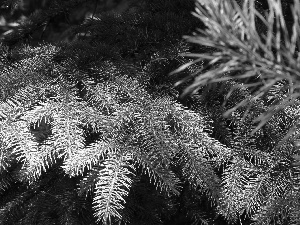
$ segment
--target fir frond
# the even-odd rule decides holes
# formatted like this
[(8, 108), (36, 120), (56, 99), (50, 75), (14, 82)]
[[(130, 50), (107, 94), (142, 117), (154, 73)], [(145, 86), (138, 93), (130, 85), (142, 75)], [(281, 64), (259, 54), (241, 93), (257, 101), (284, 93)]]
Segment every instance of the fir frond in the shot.
[(91, 170), (93, 166), (95, 166), (99, 165), (102, 160), (104, 160), (106, 155), (111, 153), (114, 152), (114, 147), (113, 142), (109, 143), (105, 142), (107, 141), (100, 140), (95, 143), (92, 143), (92, 144), (73, 153), (72, 157), (69, 158), (64, 161), (64, 165), (62, 167), (70, 176), (74, 176), (83, 174), (85, 170)]
[(127, 196), (131, 186), (132, 180), (131, 178), (133, 169), (126, 161), (130, 159), (130, 156), (124, 156), (112, 155), (100, 165), (105, 168), (99, 170), (98, 175), (101, 178), (96, 182), (95, 191), (95, 196), (93, 201), (94, 205), (95, 215), (98, 221), (101, 221), (105, 224), (110, 224), (114, 217), (121, 220), (121, 211), (124, 207), (125, 199), (123, 199)]
[(223, 204), (222, 210), (222, 214), (230, 221), (235, 222), (243, 213), (245, 209), (241, 203), (245, 202), (246, 199), (244, 199), (245, 195), (245, 187), (248, 183), (251, 175), (255, 175), (255, 168), (251, 167), (251, 165), (245, 161), (237, 160), (227, 167), (224, 173), (223, 183), (222, 187), (223, 191), (222, 190), (221, 204)]
[(220, 195), (220, 191), (221, 181), (218, 177), (214, 172), (214, 170), (212, 166), (206, 158), (206, 157), (196, 145), (194, 149), (189, 148), (188, 150), (184, 149), (180, 161), (183, 165), (182, 171), (183, 175), (188, 182), (198, 190), (208, 193), (209, 197), (211, 198), (212, 202), (218, 202)]
[(16, 122), (8, 121), (3, 121), (5, 122), (1, 122), (1, 131), (6, 137), (9, 141), (6, 145), (7, 147), (9, 146), (13, 146), (12, 154), (16, 155), (18, 161), (20, 161), (24, 163), (24, 165), (32, 163), (34, 163), (36, 159), (35, 159), (34, 155), (38, 150), (38, 143), (34, 141), (34, 138), (30, 131), (30, 129), (26, 121), (14, 121)]
[[(193, 5), (180, 0), (159, 0), (143, 1), (139, 12), (127, 12), (121, 15), (113, 13), (104, 13), (68, 30), (77, 35), (70, 43), (13, 46), (13, 42), (17, 42), (63, 10), (84, 1), (71, 0), (59, 5), (53, 5), (32, 15), (17, 29), (3, 39), (10, 47), (0, 46), (0, 175), (0, 220), (12, 224), (96, 224), (96, 218), (100, 224), (116, 223), (133, 224), (217, 223), (224, 218), (229, 222), (246, 223), (250, 221), (260, 223), (298, 222), (299, 168), (299, 150), (296, 144), (299, 139), (299, 99), (283, 102), (291, 96), (292, 85), (284, 74), (291, 78), (297, 69), (297, 35), (299, 28), (295, 22), (292, 41), (283, 38), (280, 48), (276, 32), (272, 35), (270, 23), (274, 14), (273, 28), (277, 31), (276, 22), (278, 18), (280, 34), (284, 34), (284, 24), (281, 19), (278, 1), (269, 0), (276, 3), (265, 17), (256, 12), (253, 2), (246, 0), (244, 5), (223, 1), (198, 1), (195, 15), (201, 18), (207, 27), (187, 39), (207, 47), (194, 46), (181, 40), (181, 35), (202, 22), (188, 17)], [(252, 136), (251, 131), (267, 114), (269, 108), (277, 112)], [(197, 94), (185, 99), (177, 99), (185, 87), (195, 88)], [(173, 83), (185, 76), (195, 78), (193, 82), (204, 86), (193, 86), (190, 80), (185, 79), (180, 87), (173, 87)], [(182, 63), (188, 63), (180, 68), (187, 69), (173, 78), (167, 75)], [(260, 32), (254, 21), (262, 22), (266, 32)], [(182, 52), (189, 52), (195, 61), (185, 58)], [(280, 80), (272, 83), (273, 76), (279, 76)], [(294, 59), (290, 59), (290, 50), (294, 51)], [(200, 50), (201, 54), (191, 53)]]
[[(147, 154), (144, 153), (136, 149), (136, 159), (135, 159), (139, 166), (141, 166), (144, 172), (148, 175), (150, 179), (155, 185), (157, 187), (164, 191), (173, 193), (178, 195), (179, 193), (179, 180), (176, 176), (171, 170), (160, 164), (163, 159), (159, 153), (160, 152), (156, 151), (150, 152), (148, 150)], [(147, 146), (147, 149), (149, 149), (149, 146)]]

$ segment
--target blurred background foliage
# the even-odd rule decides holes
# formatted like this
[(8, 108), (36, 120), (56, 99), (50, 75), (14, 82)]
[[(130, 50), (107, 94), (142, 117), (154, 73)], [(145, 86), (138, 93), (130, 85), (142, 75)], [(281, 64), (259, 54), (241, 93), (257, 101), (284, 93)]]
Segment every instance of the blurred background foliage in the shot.
[[(61, 1), (45, 0), (8, 0), (4, 1), (0, 1), (0, 40), (11, 34), (15, 30), (20, 28), (20, 26), (35, 18), (39, 17), (39, 13), (46, 13), (45, 21), (42, 21), (38, 28), (27, 37), (32, 45), (41, 41), (51, 42), (50, 43), (63, 41), (64, 42), (68, 42), (74, 39), (76, 37), (70, 31), (72, 26), (80, 24), (89, 18), (95, 17), (101, 13), (115, 12), (121, 14), (129, 10), (132, 11), (137, 10), (142, 7), (144, 1), (130, 0), (96, 0), (72, 1), (75, 3), (68, 8), (62, 6), (68, 5), (66, 0)], [(57, 11), (54, 9), (62, 9)]]
[[(75, 36), (71, 31), (73, 25), (79, 25), (89, 18), (98, 16), (102, 13), (106, 13), (113, 12), (121, 14), (130, 11), (130, 12), (141, 11), (145, 5), (145, 0), (78, 0), (74, 1), (66, 0), (2, 0), (0, 3), (0, 40), (5, 42), (7, 36), (10, 41), (14, 38), (11, 38), (13, 31), (18, 29), (22, 30), (22, 26), (29, 24), (35, 25), (33, 21), (38, 18), (40, 22), (36, 24), (31, 33), (25, 35), (26, 43), (35, 44), (44, 41), (52, 43), (57, 42), (69, 42), (74, 40)], [(287, 24), (292, 24), (292, 15), (290, 10), (293, 0), (282, 1), (283, 12), (284, 11)], [(256, 1), (256, 7), (261, 12), (267, 11), (268, 7), (267, 0), (263, 0), (261, 1)], [(265, 30), (264, 27), (260, 27), (261, 31)], [(237, 2), (242, 2), (242, 0), (237, 0)], [(38, 14), (43, 14), (43, 17), (42, 17)], [(73, 4), (69, 4), (69, 2), (73, 2)], [(9, 45), (12, 43), (4, 43)]]

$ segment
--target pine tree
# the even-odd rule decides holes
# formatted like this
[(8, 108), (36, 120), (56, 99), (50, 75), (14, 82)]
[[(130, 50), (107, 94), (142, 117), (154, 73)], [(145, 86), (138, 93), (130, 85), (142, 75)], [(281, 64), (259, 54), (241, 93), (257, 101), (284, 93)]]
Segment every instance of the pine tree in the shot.
[[(294, 104), (280, 111), (255, 133), (251, 135), (254, 126), (253, 119), (268, 110), (270, 101), (275, 102), (285, 98), (284, 83), (276, 83), (263, 98), (253, 99), (253, 91), (246, 85), (242, 85), (236, 80), (219, 80), (211, 85), (207, 84), (201, 87), (196, 94), (183, 99), (178, 97), (193, 83), (189, 80), (174, 88), (176, 82), (198, 73), (205, 63), (202, 59), (195, 63), (181, 53), (200, 51), (215, 58), (216, 49), (196, 46), (183, 40), (181, 36), (199, 28), (206, 29), (200, 20), (191, 16), (189, 12), (194, 11), (194, 1), (145, 0), (135, 9), (129, 9), (121, 14), (111, 12), (96, 14), (79, 25), (69, 28), (74, 39), (68, 43), (55, 42), (51, 43), (42, 42), (37, 45), (25, 37), (37, 31), (40, 25), (64, 11), (86, 1), (66, 1), (59, 5), (53, 0), (51, 7), (33, 15), (13, 32), (2, 38), (0, 65), (1, 98), (0, 103), (1, 179), (0, 224), (217, 224), (225, 221), (232, 224), (244, 223), (268, 224), (299, 223), (298, 163), (293, 156), (298, 152), (294, 144), (298, 130), (287, 138), (283, 138), (297, 120), (298, 107)], [(226, 118), (222, 115), (245, 99), (250, 99), (251, 108), (239, 107)], [(191, 66), (173, 76), (168, 75), (174, 70), (187, 63)], [(204, 12), (202, 6), (198, 3), (196, 12)]]
[[(299, 224), (299, 218), (299, 171), (299, 149), (297, 145), (299, 141), (299, 83), (298, 79), (299, 63), (299, 32), (300, 28), (299, 13), (299, 1), (295, 0), (293, 5), (286, 5), (289, 3), (274, 0), (258, 2), (249, 0), (239, 1), (202, 1), (198, 0), (194, 15), (204, 23), (205, 28), (185, 37), (189, 42), (201, 45), (200, 50), (183, 54), (196, 59), (178, 68), (175, 72), (181, 71), (192, 65), (205, 64), (197, 70), (177, 83), (178, 84), (191, 80), (181, 95), (194, 94), (206, 96), (208, 91), (215, 94), (218, 87), (225, 92), (223, 100), (223, 115), (230, 118), (235, 117), (233, 143), (238, 145), (238, 153), (243, 157), (234, 159), (223, 172), (223, 196), (221, 201), (224, 206), (221, 213), (231, 220), (237, 220), (237, 214), (250, 216), (257, 224)], [(249, 93), (239, 98), (235, 94), (237, 90), (245, 90)], [(262, 11), (263, 7), (267, 8), (267, 13)], [(235, 98), (235, 103), (229, 100)], [(247, 126), (241, 130), (242, 125)], [(281, 3), (285, 4), (283, 8)]]

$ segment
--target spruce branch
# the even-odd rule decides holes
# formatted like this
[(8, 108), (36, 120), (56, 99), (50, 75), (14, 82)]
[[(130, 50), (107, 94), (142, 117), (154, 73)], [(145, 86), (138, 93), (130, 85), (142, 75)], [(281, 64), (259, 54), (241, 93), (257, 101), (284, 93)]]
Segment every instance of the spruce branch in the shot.
[(125, 199), (124, 199), (128, 194), (132, 181), (131, 177), (132, 175), (132, 169), (126, 161), (130, 159), (130, 155), (120, 156), (111, 154), (108, 159), (104, 161), (102, 165), (104, 168), (99, 171), (98, 175), (100, 178), (97, 182), (95, 188), (94, 207), (95, 211), (95, 215), (98, 221), (101, 221), (105, 224), (111, 224), (113, 217), (121, 220), (121, 211), (124, 207)]

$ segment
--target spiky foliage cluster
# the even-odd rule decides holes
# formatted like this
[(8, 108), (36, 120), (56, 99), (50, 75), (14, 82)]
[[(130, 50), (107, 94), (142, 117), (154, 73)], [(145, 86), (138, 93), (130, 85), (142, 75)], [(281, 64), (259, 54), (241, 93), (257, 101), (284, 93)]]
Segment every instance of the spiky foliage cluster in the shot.
[[(211, 86), (207, 85), (200, 88), (196, 95), (183, 99), (178, 98), (184, 88), (192, 84), (187, 82), (184, 87), (174, 87), (175, 82), (198, 71), (203, 63), (192, 63), (189, 59), (182, 57), (180, 53), (200, 50), (183, 41), (180, 36), (202, 25), (199, 20), (190, 16), (190, 12), (193, 8), (193, 1), (169, 0), (143, 1), (138, 10), (130, 10), (123, 14), (105, 13), (98, 15), (71, 29), (76, 38), (71, 43), (41, 44), (37, 46), (18, 44), (36, 23), (25, 23), (13, 33), (3, 39), (5, 44), (1, 45), (0, 72), (1, 95), (0, 110), (0, 146), (1, 150), (0, 173), (0, 224), (198, 224), (239, 223), (253, 222), (259, 224), (299, 223), (299, 190), (297, 152), (294, 144), (298, 130), (287, 138), (283, 138), (298, 118), (298, 108), (293, 104), (279, 112), (264, 126), (252, 136), (253, 119), (268, 110), (270, 101), (279, 101), (285, 98), (287, 93), (283, 91), (284, 82), (276, 83), (263, 98), (253, 98), (253, 93), (248, 86), (233, 80), (217, 81)], [(251, 108), (240, 107), (224, 119), (224, 113), (245, 99), (250, 99)], [(169, 73), (185, 63), (194, 64), (186, 70), (169, 77)], [(52, 13), (29, 18), (41, 22)], [(69, 8), (80, 1), (64, 1)], [(203, 54), (217, 51), (213, 49), (202, 48)]]
[(194, 72), (191, 76), (195, 78), (193, 84), (186, 88), (183, 94), (195, 92), (203, 85), (215, 82), (221, 82), (229, 80), (235, 80), (242, 85), (252, 91), (251, 97), (242, 101), (226, 114), (227, 115), (236, 109), (251, 103), (251, 100), (255, 100), (261, 97), (270, 91), (274, 93), (273, 87), (276, 86), (278, 92), (286, 94), (276, 101), (271, 100), (267, 103), (268, 111), (256, 120), (261, 122), (256, 130), (260, 128), (276, 113), (284, 108), (294, 104), (299, 97), (299, 63), (300, 59), (299, 48), (300, 19), (299, 1), (295, 1), (291, 10), (289, 11), (292, 15), (293, 23), (287, 25), (281, 5), (281, 1), (276, 1), (268, 0), (268, 13), (259, 12), (255, 7), (255, 1), (248, 0), (238, 1), (240, 5), (234, 1), (197, 1), (197, 6), (196, 10), (193, 14), (201, 20), (207, 29), (200, 29), (191, 36), (185, 36), (187, 41), (198, 44), (202, 46), (214, 48), (208, 53), (188, 53), (184, 55), (197, 59), (181, 67), (177, 71), (181, 70), (192, 64), (197, 63), (204, 60), (208, 61), (210, 68), (204, 67)]
[[(299, 150), (297, 146), (299, 139), (299, 52), (300, 12), (299, 1), (295, 0), (293, 5), (286, 6), (284, 11), (280, 1), (270, 0), (266, 1), (268, 10), (264, 12), (259, 10), (262, 2), (248, 0), (240, 1), (212, 1), (198, 0), (196, 4), (196, 9), (193, 14), (204, 23), (205, 28), (199, 29), (190, 36), (185, 36), (186, 41), (199, 45), (198, 51), (183, 54), (194, 59), (175, 70), (172, 74), (185, 69), (191, 66), (196, 67), (191, 74), (177, 83), (178, 86), (188, 80), (192, 80), (186, 87), (182, 95), (193, 94), (201, 97), (205, 96), (213, 102), (218, 89), (223, 90), (222, 109), (223, 115), (230, 120), (230, 126), (233, 132), (216, 132), (223, 136), (224, 144), (235, 149), (235, 156), (231, 164), (227, 165), (222, 175), (222, 185), (223, 195), (221, 199), (221, 212), (230, 220), (234, 220), (241, 215), (249, 216), (257, 224), (299, 224)], [(236, 96), (241, 90), (244, 94)]]

